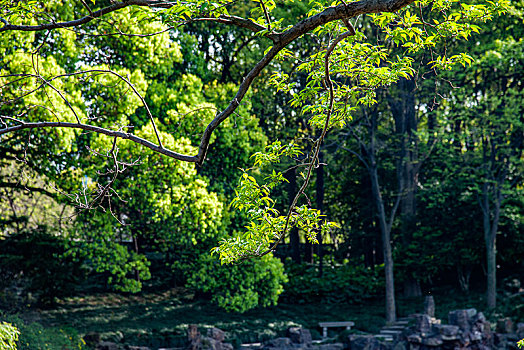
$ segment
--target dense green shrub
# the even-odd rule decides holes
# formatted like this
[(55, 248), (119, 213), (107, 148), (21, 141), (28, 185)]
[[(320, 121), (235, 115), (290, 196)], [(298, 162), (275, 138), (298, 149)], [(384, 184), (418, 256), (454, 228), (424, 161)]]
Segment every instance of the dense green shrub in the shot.
[(10, 323), (18, 328), (20, 335), (17, 343), (18, 347), (12, 349), (25, 350), (38, 350), (75, 349), (85, 349), (85, 343), (75, 329), (69, 327), (67, 328), (61, 328), (53, 327), (49, 328), (43, 327), (40, 323), (34, 322), (26, 324), (22, 319), (15, 315), (12, 315), (4, 318)]
[(4, 322), (0, 322), (0, 349), (5, 350), (16, 350), (17, 348), (16, 343), (18, 340), (19, 333), (18, 329), (11, 324)]
[[(27, 303), (33, 300), (46, 304), (54, 302), (55, 298), (65, 296), (72, 292), (82, 272), (79, 263), (73, 263), (71, 259), (63, 258), (63, 254), (65, 250), (65, 243), (63, 239), (48, 232), (46, 228), (42, 227), (36, 230), (11, 235), (0, 240), (0, 282), (0, 287), (9, 289), (14, 286), (22, 290), (14, 294), (27, 295), (31, 292), (32, 297), (22, 298)], [(4, 295), (4, 299), (9, 296)]]
[(282, 262), (270, 254), (258, 259), (247, 260), (237, 265), (221, 265), (214, 256), (202, 255), (198, 261), (197, 266), (188, 281), (188, 286), (196, 291), (208, 296), (214, 302), (228, 311), (244, 312), (258, 306), (264, 306), (276, 305), (279, 296), (283, 290), (283, 285), (287, 280)]
[(287, 261), (285, 266), (289, 281), (285, 286), (285, 290), (282, 296), (283, 299), (296, 303), (326, 302), (331, 303), (357, 303), (367, 298), (380, 295), (384, 291), (383, 276), (383, 268), (369, 268), (347, 264), (338, 265), (326, 263), (323, 268), (322, 276), (320, 276), (318, 266), (306, 264), (297, 264)]

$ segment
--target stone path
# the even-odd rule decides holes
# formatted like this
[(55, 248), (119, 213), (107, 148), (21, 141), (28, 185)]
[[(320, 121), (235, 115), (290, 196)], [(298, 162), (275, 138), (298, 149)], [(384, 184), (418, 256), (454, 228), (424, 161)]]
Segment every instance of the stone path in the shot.
[(374, 337), (385, 342), (392, 342), (398, 339), (403, 332), (414, 319), (413, 317), (403, 317), (405, 318), (400, 318), (392, 324), (386, 326), (381, 329), (379, 334), (374, 335)]

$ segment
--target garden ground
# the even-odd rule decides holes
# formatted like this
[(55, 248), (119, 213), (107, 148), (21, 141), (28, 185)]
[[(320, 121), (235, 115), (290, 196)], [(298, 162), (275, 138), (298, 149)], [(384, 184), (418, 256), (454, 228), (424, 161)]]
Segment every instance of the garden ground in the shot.
[[(266, 340), (283, 335), (287, 327), (300, 325), (311, 330), (313, 338), (321, 338), (317, 322), (350, 320), (355, 322), (355, 332), (377, 332), (384, 324), (383, 312), (384, 308), (383, 301), (378, 299), (357, 305), (345, 304), (296, 304), (282, 303), (274, 307), (256, 309), (242, 314), (226, 312), (204, 300), (195, 300), (192, 294), (183, 289), (173, 289), (160, 293), (142, 293), (135, 295), (125, 295), (109, 293), (79, 296), (61, 300), (54, 309), (32, 311), (20, 314), (21, 319), (31, 322), (35, 321), (43, 325), (46, 330), (64, 331), (81, 336), (93, 332), (100, 333), (103, 339), (136, 345), (159, 346), (180, 346), (185, 342), (187, 325), (196, 323), (200, 328), (217, 327), (227, 332), (227, 340), (235, 345)], [(447, 319), (448, 311), (459, 308), (475, 307), (482, 311), (483, 299), (480, 294), (471, 294), (467, 296), (451, 291), (435, 294), (437, 318)], [(402, 316), (421, 311), (423, 307), (423, 298), (399, 299), (398, 306), (398, 315)], [(336, 336), (336, 329), (329, 335)], [(48, 349), (54, 349), (52, 343)]]

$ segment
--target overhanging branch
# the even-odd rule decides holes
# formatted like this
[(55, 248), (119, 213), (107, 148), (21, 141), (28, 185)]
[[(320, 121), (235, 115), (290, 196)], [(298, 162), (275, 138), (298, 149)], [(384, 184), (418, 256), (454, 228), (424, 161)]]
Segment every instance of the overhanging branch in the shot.
[[(227, 107), (209, 123), (202, 136), (197, 156), (190, 156), (168, 150), (149, 141), (131, 134), (80, 123), (44, 122), (22, 123), (18, 125), (0, 129), (0, 135), (18, 130), (54, 127), (65, 127), (74, 128), (101, 133), (110, 136), (129, 140), (144, 145), (152, 150), (178, 160), (196, 163), (200, 166), (204, 161), (208, 150), (211, 135), (216, 128), (235, 111), (242, 101), (254, 80), (260, 73), (276, 56), (279, 52), (296, 39), (322, 25), (338, 20), (351, 18), (364, 14), (384, 12), (394, 12), (412, 3), (415, 0), (361, 0), (354, 2), (346, 3), (336, 6), (329, 7), (317, 15), (304, 19), (283, 33), (276, 33), (270, 38), (274, 41), (274, 45), (269, 51), (252, 69), (246, 76), (240, 85), (236, 94)], [(106, 14), (131, 5), (168, 8), (174, 5), (174, 2), (149, 0), (129, 0), (111, 5), (82, 18), (67, 22), (52, 23), (33, 26), (6, 25), (0, 28), (0, 32), (9, 30), (36, 31), (79, 26)], [(223, 23), (231, 24), (257, 31), (263, 30), (255, 23), (245, 19), (229, 16), (223, 19)]]
[(0, 129), (0, 135), (21, 130), (28, 129), (51, 128), (71, 128), (94, 132), (122, 139), (126, 139), (142, 145), (154, 151), (175, 159), (183, 161), (196, 163), (199, 160), (195, 157), (181, 154), (159, 146), (147, 140), (130, 133), (120, 131), (116, 131), (92, 125), (80, 123), (58, 122), (23, 122), (21, 124), (2, 129)]

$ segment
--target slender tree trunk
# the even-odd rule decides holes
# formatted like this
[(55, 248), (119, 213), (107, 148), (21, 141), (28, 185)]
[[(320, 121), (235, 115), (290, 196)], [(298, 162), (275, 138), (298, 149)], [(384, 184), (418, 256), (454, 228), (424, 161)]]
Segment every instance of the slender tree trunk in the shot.
[(379, 223), (382, 238), (386, 285), (385, 284), (386, 294), (386, 319), (388, 323), (394, 322), (396, 318), (395, 300), (394, 281), (393, 263), (391, 243), (391, 233), (389, 225), (387, 223), (383, 200), (381, 196), (376, 165), (371, 168), (370, 173), (372, 185), (372, 189), (374, 200), (377, 206)]
[(304, 262), (312, 264), (313, 262), (313, 244), (306, 238), (308, 237), (304, 237), (305, 241), (305, 245)]
[(486, 300), (488, 309), (494, 309), (496, 306), (496, 236), (500, 215), (500, 210), (502, 199), (501, 180), (494, 185), (494, 195), (495, 206), (493, 210), (493, 219), (491, 219), (491, 215), (489, 193), (490, 186), (486, 181), (483, 185), (483, 221), (484, 235), (486, 247), (487, 269), (487, 285)]
[(457, 267), (457, 272), (459, 284), (461, 289), (464, 293), (469, 294), (470, 284), (470, 278), (472, 270), (472, 267), (468, 265), (469, 266), (463, 266), (462, 264), (458, 264)]
[[(317, 209), (320, 210), (321, 214), (324, 214), (324, 194), (325, 189), (324, 182), (324, 166), (320, 164), (316, 170), (316, 201)], [(323, 239), (321, 231), (319, 230), (317, 238), (319, 243), (318, 246), (319, 268), (319, 277), (322, 277), (323, 273)], [(323, 163), (324, 158), (323, 157), (323, 153), (321, 150), (319, 153), (319, 162)]]
[[(386, 319), (387, 323), (393, 323), (396, 319), (395, 294), (393, 263), (391, 243), (391, 224), (388, 224), (383, 200), (381, 194), (377, 169), (377, 162), (375, 157), (376, 147), (376, 137), (377, 117), (375, 112), (371, 118), (370, 133), (369, 162), (368, 167), (371, 183), (372, 193), (377, 210), (379, 225), (381, 233), (384, 260), (385, 276), (386, 302)], [(391, 216), (394, 217), (395, 205)]]
[[(395, 99), (391, 97), (389, 99), (389, 105), (395, 121), (395, 132), (399, 141), (397, 168), (397, 176), (399, 183), (399, 190), (402, 189), (401, 193), (400, 212), (402, 244), (406, 250), (413, 239), (413, 235), (416, 228), (416, 197), (418, 170), (417, 136), (415, 134), (417, 127), (414, 90), (416, 86), (412, 80), (401, 79), (397, 85), (399, 89), (399, 98)], [(409, 268), (404, 283), (403, 294), (407, 297), (416, 297), (422, 295), (419, 281), (413, 275)]]
[[(132, 238), (134, 246), (135, 253), (138, 254), (139, 250), (139, 245), (138, 240), (136, 235), (132, 235)], [(140, 282), (140, 275), (138, 270), (136, 269), (134, 269), (135, 277), (136, 281)]]
[[(483, 216), (483, 226), (486, 249), (487, 267), (487, 283), (486, 300), (488, 309), (494, 309), (496, 306), (496, 237), (500, 215), (500, 210), (502, 202), (502, 187), (506, 178), (506, 169), (500, 170), (496, 176), (494, 171), (497, 167), (497, 151), (498, 149), (496, 141), (492, 138), (488, 139), (487, 137), (482, 140), (482, 148), (485, 171), (485, 178), (482, 187), (482, 192), (481, 205)], [(494, 205), (493, 210), (491, 207), (492, 200)]]

